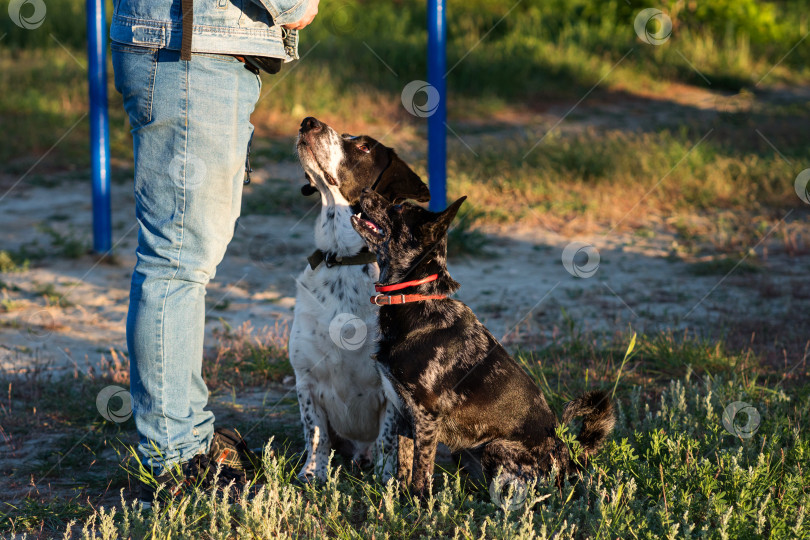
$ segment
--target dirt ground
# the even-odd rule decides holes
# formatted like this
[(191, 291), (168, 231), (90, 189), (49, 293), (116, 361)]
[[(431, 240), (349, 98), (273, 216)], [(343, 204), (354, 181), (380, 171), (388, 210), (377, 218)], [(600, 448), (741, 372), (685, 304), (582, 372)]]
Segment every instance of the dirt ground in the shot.
[[(806, 329), (810, 304), (807, 282), (808, 253), (790, 255), (767, 239), (750, 248), (758, 267), (752, 271), (745, 262), (698, 276), (693, 261), (673, 256), (676, 237), (663, 226), (651, 225), (652, 234), (599, 230), (583, 237), (567, 237), (545, 229), (517, 224), (509, 227), (481, 225), (487, 236), (486, 256), (462, 256), (450, 260), (449, 270), (462, 287), (456, 297), (470, 305), (484, 323), (509, 346), (537, 347), (550, 342), (573, 320), (580, 330), (609, 334), (621, 331), (695, 333), (741, 346), (754, 345), (774, 364), (790, 366), (806, 360)], [(34, 367), (66, 374), (93, 368), (113, 350), (123, 354), (129, 285), (137, 238), (131, 182), (114, 182), (112, 187), (115, 257), (102, 260), (88, 253), (73, 259), (60, 255), (41, 230), (44, 223), (64, 235), (89, 242), (91, 226), (90, 189), (86, 178), (56, 174), (47, 185), (19, 184), (0, 203), (0, 249), (45, 251), (27, 271), (2, 273), (4, 309), (0, 309), (0, 367), (15, 374)], [(319, 205), (312, 197), (312, 209), (301, 215), (246, 215), (240, 220), (231, 246), (207, 291), (207, 329), (209, 346), (214, 332), (225, 324), (235, 328), (248, 321), (256, 328), (291, 323), (296, 280), (314, 246), (311, 231)], [(538, 134), (554, 126), (563, 136), (589, 129), (625, 129), (633, 131), (678, 124), (686, 114), (707, 119), (731, 107), (745, 107), (744, 100), (686, 86), (662, 102), (651, 96), (605, 101), (595, 98), (566, 116), (573, 103), (554, 104), (528, 117), (503, 116), (456, 141), (450, 134), (450, 144), (476, 146), (497, 135), (520, 130)], [(289, 379), (271, 388), (214, 397), (217, 416), (262, 415), (268, 404), (286, 400), (293, 381)], [(296, 162), (267, 163), (252, 174), (254, 184), (280, 182), (293, 191), (302, 184), (302, 172)], [(47, 442), (34, 435), (0, 443), (1, 469), (13, 469), (30, 451)], [(296, 431), (297, 409), (292, 401), (269, 415)], [(768, 94), (772, 100), (806, 100), (806, 90), (788, 90)], [(591, 247), (573, 258), (564, 256), (573, 241)], [(808, 224), (807, 212), (795, 211), (788, 221)], [(1, 178), (2, 191), (14, 183), (14, 178)]]
[[(629, 328), (641, 332), (667, 328), (675, 332), (688, 328), (716, 338), (764, 323), (792, 334), (791, 326), (801, 321), (810, 295), (803, 286), (808, 253), (790, 255), (772, 243), (774, 233), (750, 248), (750, 260), (698, 276), (690, 267), (695, 261), (672, 256), (678, 238), (663, 225), (664, 217), (645, 234), (598, 229), (588, 236), (566, 237), (541, 227), (513, 226), (480, 226), (489, 238), (486, 257), (462, 257), (450, 261), (450, 271), (462, 285), (457, 297), (470, 305), (495, 335), (510, 343), (536, 343), (554, 334), (567, 313), (583, 330), (610, 331)], [(5, 293), (16, 308), (0, 314), (0, 364), (6, 369), (24, 369), (33, 356), (57, 369), (92, 366), (109, 348), (125, 351), (124, 324), (137, 235), (130, 182), (125, 181), (112, 184), (115, 259), (103, 262), (87, 254), (79, 258), (45, 257), (25, 272), (4, 274), (2, 280), (13, 288)], [(223, 321), (235, 327), (249, 320), (256, 327), (291, 321), (296, 279), (313, 247), (311, 228), (319, 206), (312, 196), (310, 210), (302, 215), (250, 215), (241, 217), (233, 241), (208, 290), (208, 331), (222, 326)], [(551, 127), (564, 136), (590, 129), (633, 131), (668, 127), (697, 119), (710, 120), (725, 111), (749, 108), (751, 99), (686, 86), (669, 89), (665, 100), (658, 96), (593, 97), (570, 114), (572, 103), (551, 104), (532, 115), (519, 117), (506, 112), (457, 139), (450, 135), (450, 145), (476, 146), (517, 130), (542, 134)], [(47, 186), (18, 185), (0, 204), (0, 245), (4, 249), (50, 249), (40, 227), (44, 224), (90, 243), (91, 209), (87, 179), (55, 175)], [(294, 192), (302, 182), (302, 171), (296, 162), (267, 163), (252, 175), (253, 183), (280, 182)], [(588, 247), (574, 259), (575, 266), (599, 265), (590, 277), (576, 277), (563, 266), (563, 251), (572, 241), (594, 246), (599, 259), (587, 260)], [(810, 95), (806, 88), (791, 88), (766, 92), (756, 98), (774, 103), (804, 102)], [(49, 305), (37, 292), (51, 286), (63, 306)], [(784, 221), (807, 226), (807, 211), (793, 211)], [(754, 273), (747, 263), (756, 259), (763, 267)], [(710, 246), (703, 260), (713, 259)], [(752, 332), (754, 341), (766, 339)], [(1, 187), (14, 179), (4, 178)]]
[[(806, 300), (806, 257), (793, 257), (773, 251), (768, 254), (765, 271), (754, 274), (718, 274), (698, 276), (689, 271), (689, 264), (669, 257), (675, 236), (662, 230), (651, 239), (629, 234), (598, 234), (590, 237), (566, 238), (545, 229), (514, 226), (502, 228), (485, 228), (490, 241), (486, 258), (465, 257), (450, 261), (451, 274), (462, 285), (457, 297), (471, 306), (494, 334), (513, 344), (551, 336), (562, 322), (563, 310), (585, 330), (606, 331), (627, 328), (642, 332), (660, 329), (729, 328), (735, 322), (756, 319), (788, 320)], [(7, 294), (20, 308), (0, 315), (9, 324), (0, 330), (0, 359), (4, 370), (26, 369), (33, 357), (55, 369), (86, 369), (111, 349), (126, 351), (124, 329), (137, 234), (133, 217), (116, 214), (116, 256), (113, 262), (99, 260), (89, 255), (76, 259), (48, 259), (25, 272), (4, 274), (3, 280), (18, 291)], [(249, 320), (256, 327), (291, 321), (296, 279), (314, 246), (309, 230), (318, 208), (305, 217), (248, 216), (241, 219), (232, 244), (208, 290), (207, 329), (221, 328), (223, 321), (234, 328)], [(14, 248), (42, 237), (36, 227), (43, 217), (59, 211), (54, 202), (71, 212), (68, 223), (79, 232), (89, 230), (90, 207), (87, 194), (73, 181), (55, 187), (26, 189), (15, 193), (0, 218), (3, 245)], [(598, 266), (592, 276), (581, 278), (568, 273), (562, 261), (564, 248), (576, 240), (593, 246), (598, 254)], [(113, 185), (113, 197), (117, 209), (133, 208), (129, 185)], [(48, 305), (35, 290), (51, 284), (63, 305)], [(573, 260), (588, 273), (595, 260), (585, 263), (586, 253)], [(301, 173), (289, 169), (289, 183), (297, 185)]]

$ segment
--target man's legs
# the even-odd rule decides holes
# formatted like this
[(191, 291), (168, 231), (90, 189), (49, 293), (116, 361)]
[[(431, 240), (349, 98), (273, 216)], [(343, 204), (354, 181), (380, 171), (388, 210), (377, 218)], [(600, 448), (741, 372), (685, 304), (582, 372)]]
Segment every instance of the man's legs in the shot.
[(194, 55), (191, 62), (180, 61), (176, 51), (114, 46), (113, 58), (116, 82), (133, 126), (136, 214), (140, 226), (136, 265), (132, 278), (127, 330), (134, 414), (140, 438), (139, 450), (155, 475), (208, 449), (213, 433), (214, 415), (205, 410), (209, 394), (201, 375), (205, 313), (205, 288), (231, 239), (240, 208), (246, 150), (253, 129), (248, 119), (259, 96), (260, 80), (233, 57), (216, 55)]

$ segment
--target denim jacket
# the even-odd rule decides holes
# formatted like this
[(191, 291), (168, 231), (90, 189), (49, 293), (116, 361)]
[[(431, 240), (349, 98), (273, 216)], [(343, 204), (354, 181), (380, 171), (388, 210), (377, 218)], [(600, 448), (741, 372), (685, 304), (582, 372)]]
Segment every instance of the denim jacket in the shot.
[[(192, 52), (265, 56), (283, 59), (288, 62), (298, 58), (297, 32), (281, 27), (300, 20), (306, 10), (309, 0), (194, 0)], [(180, 49), (182, 34), (181, 0), (116, 0), (110, 32), (111, 41), (145, 47)]]

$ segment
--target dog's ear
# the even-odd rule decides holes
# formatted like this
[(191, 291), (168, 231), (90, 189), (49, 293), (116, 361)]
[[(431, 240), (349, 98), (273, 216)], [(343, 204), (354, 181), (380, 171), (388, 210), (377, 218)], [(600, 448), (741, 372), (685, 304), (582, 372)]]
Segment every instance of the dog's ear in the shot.
[(430, 200), (430, 193), (428, 187), (421, 179), (393, 150), (389, 150), (390, 162), (388, 166), (381, 174), (376, 186), (375, 191), (393, 203), (399, 203), (407, 199), (412, 199), (422, 203)]
[(467, 197), (462, 196), (443, 211), (439, 213), (436, 219), (423, 225), (423, 231), (426, 236), (429, 243), (433, 243), (439, 240), (446, 234), (449, 227), (459, 210), (461, 206)]

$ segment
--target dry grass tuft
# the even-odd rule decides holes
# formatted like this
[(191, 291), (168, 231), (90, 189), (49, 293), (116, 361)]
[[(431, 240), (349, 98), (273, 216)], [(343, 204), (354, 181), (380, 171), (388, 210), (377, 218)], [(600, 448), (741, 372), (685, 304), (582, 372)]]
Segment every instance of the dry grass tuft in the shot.
[(226, 324), (222, 330), (216, 329), (214, 333), (217, 344), (207, 351), (203, 365), (203, 375), (210, 389), (216, 389), (220, 386), (232, 387), (255, 386), (273, 382), (279, 382), (294, 373), (289, 361), (288, 349), (289, 329), (286, 323), (277, 322), (271, 327), (266, 326), (257, 331), (248, 320), (235, 330)]

